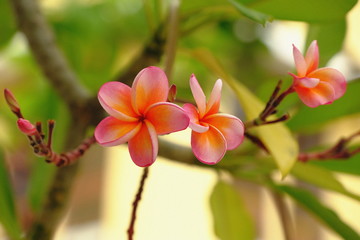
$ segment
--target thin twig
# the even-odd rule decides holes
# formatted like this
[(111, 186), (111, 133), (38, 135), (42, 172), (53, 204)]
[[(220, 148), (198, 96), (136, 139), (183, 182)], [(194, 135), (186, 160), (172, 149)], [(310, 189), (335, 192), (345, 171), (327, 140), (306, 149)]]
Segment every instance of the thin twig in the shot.
[(149, 168), (150, 167), (145, 167), (143, 171), (143, 172), (139, 186), (138, 191), (135, 197), (134, 201), (132, 205), (133, 206), (130, 223), (129, 227), (127, 231), (129, 240), (133, 240), (134, 230), (135, 223), (136, 219), (137, 209), (142, 196), (143, 191), (145, 182), (148, 176)]
[(282, 102), (285, 97), (294, 91), (293, 87), (291, 86), (286, 90), (280, 94), (279, 93), (281, 88), (282, 82), (280, 79), (276, 86), (265, 107), (261, 113), (260, 112), (259, 116), (252, 120), (244, 123), (246, 128), (246, 129), (257, 126), (263, 125), (272, 124), (280, 122), (285, 121), (289, 118), (289, 114), (285, 114), (278, 118), (270, 120), (267, 120), (268, 117), (274, 114), (276, 114), (277, 110), (277, 106)]
[(286, 203), (283, 195), (273, 190), (270, 190), (270, 192), (274, 201), (276, 207), (279, 214), (280, 219), (285, 239), (288, 240), (295, 240), (295, 231), (294, 224), (291, 217), (289, 210), (289, 209)]
[(311, 160), (319, 160), (319, 161), (331, 159), (343, 160), (347, 159), (360, 152), (360, 148), (357, 148), (353, 150), (348, 149), (347, 146), (351, 140), (360, 135), (360, 131), (356, 131), (355, 133), (346, 138), (342, 138), (335, 143), (332, 147), (323, 151), (317, 152), (304, 153), (300, 153), (298, 156), (298, 161), (303, 162), (307, 162)]
[(269, 153), (269, 151), (263, 142), (258, 137), (247, 132), (245, 132), (245, 137), (248, 139), (257, 146), (261, 149), (262, 149), (266, 152)]

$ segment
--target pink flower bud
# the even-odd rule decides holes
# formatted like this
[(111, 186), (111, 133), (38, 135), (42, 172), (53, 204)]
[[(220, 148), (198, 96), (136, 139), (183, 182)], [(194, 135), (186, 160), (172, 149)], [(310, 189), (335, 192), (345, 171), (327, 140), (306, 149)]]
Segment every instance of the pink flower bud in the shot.
[(18, 127), (20, 131), (24, 133), (26, 135), (31, 136), (36, 134), (37, 132), (37, 130), (35, 126), (29, 121), (25, 119), (21, 118), (19, 118), (17, 122)]
[(174, 102), (176, 97), (177, 89), (176, 85), (172, 84), (170, 87), (168, 94), (168, 101), (170, 102)]
[(20, 107), (18, 103), (15, 98), (15, 97), (10, 90), (6, 89), (4, 89), (4, 95), (7, 103), (10, 108), (13, 112), (17, 114), (18, 113), (20, 112)]

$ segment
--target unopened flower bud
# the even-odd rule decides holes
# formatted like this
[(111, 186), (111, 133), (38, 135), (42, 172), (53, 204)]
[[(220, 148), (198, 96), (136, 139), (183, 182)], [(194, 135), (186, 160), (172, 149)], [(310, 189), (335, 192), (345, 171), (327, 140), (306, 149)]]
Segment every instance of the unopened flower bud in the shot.
[(20, 114), (20, 107), (15, 97), (10, 90), (6, 89), (4, 89), (4, 93), (5, 99), (12, 112), (13, 112), (17, 115)]
[(25, 135), (30, 136), (35, 135), (37, 132), (37, 130), (35, 126), (29, 121), (25, 119), (21, 118), (19, 118), (17, 122), (18, 127), (20, 131), (24, 133)]
[(176, 85), (175, 86), (174, 84), (170, 86), (168, 94), (168, 101), (170, 102), (174, 102), (176, 97), (177, 90)]

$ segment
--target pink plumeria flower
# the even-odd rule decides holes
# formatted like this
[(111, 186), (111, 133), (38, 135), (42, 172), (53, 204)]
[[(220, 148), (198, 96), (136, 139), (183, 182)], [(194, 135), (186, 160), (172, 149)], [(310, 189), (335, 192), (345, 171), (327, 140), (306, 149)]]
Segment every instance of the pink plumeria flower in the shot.
[(206, 164), (216, 164), (222, 159), (227, 150), (231, 150), (236, 148), (242, 143), (244, 136), (244, 126), (241, 120), (234, 116), (227, 114), (219, 113), (222, 84), (221, 79), (217, 80), (211, 93), (209, 101), (207, 103), (205, 95), (194, 74), (190, 77), (190, 85), (197, 107), (189, 103), (184, 105), (183, 107), (190, 117), (190, 123), (189, 127), (192, 129), (191, 142), (192, 149), (194, 154), (198, 160)]
[(294, 78), (293, 87), (295, 91), (296, 91), (303, 103), (310, 107), (316, 107), (320, 105), (329, 104), (342, 96), (346, 90), (346, 81), (344, 76), (338, 70), (331, 68), (318, 68), (319, 60), (319, 52), (317, 42), (315, 39), (308, 49), (305, 58), (297, 48), (293, 44), (293, 53), (297, 74), (288, 73)]
[(136, 77), (131, 88), (123, 83), (117, 82), (109, 82), (104, 84), (99, 91), (98, 98), (102, 106), (110, 116), (102, 120), (95, 129), (95, 137), (98, 143), (103, 146), (114, 146), (128, 142), (128, 146), (131, 158), (135, 164), (141, 167), (151, 166), (156, 159), (158, 151), (158, 140), (157, 135), (166, 134), (186, 129), (189, 124), (189, 118), (184, 110), (175, 104), (167, 102), (169, 87), (168, 81), (166, 75), (160, 68), (154, 67), (149, 67), (142, 70)]

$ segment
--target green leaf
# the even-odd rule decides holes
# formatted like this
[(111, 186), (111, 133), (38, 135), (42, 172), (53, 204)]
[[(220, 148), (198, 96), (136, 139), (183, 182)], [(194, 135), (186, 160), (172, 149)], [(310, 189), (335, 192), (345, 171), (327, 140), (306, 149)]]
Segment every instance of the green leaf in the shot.
[(321, 220), (322, 224), (323, 223), (338, 234), (344, 239), (348, 239), (355, 240), (360, 239), (360, 237), (357, 232), (348, 225), (331, 209), (324, 205), (313, 195), (309, 192), (305, 190), (284, 185), (280, 186), (275, 186), (275, 188), (284, 192), (294, 199), (298, 203), (311, 213)]
[(230, 3), (235, 6), (235, 8), (239, 10), (242, 14), (250, 19), (263, 25), (264, 26), (265, 26), (266, 22), (270, 22), (274, 19), (272, 17), (268, 15), (257, 11), (249, 8), (239, 2), (238, 2), (234, 0), (229, 0)]
[[(262, 141), (274, 158), (277, 165), (282, 174), (283, 178), (287, 175), (296, 161), (299, 150), (297, 142), (295, 141), (288, 128), (282, 123), (275, 124), (256, 127), (252, 130)], [(265, 106), (261, 101), (242, 84), (227, 74), (216, 58), (209, 52), (205, 50), (194, 50), (190, 53), (205, 65), (217, 75), (229, 84), (235, 93), (246, 115), (248, 120), (252, 120), (258, 117)]]
[(292, 174), (298, 178), (309, 183), (319, 187), (325, 189), (337, 192), (343, 194), (356, 200), (360, 202), (360, 197), (348, 191), (329, 169), (328, 170), (319, 166), (314, 165), (306, 163), (297, 163), (292, 170)]
[(255, 230), (253, 222), (246, 208), (245, 208), (243, 200), (240, 197), (238, 192), (230, 185), (220, 180), (215, 186), (212, 193), (210, 197), (210, 202), (211, 208), (214, 218), (215, 232), (218, 237), (223, 240), (251, 240), (255, 239)]
[(346, 32), (346, 23), (345, 19), (335, 22), (327, 23), (314, 23), (310, 24), (307, 37), (307, 42), (306, 46), (310, 45), (311, 41), (316, 40), (318, 41), (319, 49), (320, 62), (320, 66), (324, 66), (332, 57), (342, 49), (342, 47)]
[(21, 229), (17, 220), (14, 203), (13, 194), (7, 168), (2, 150), (0, 148), (0, 221), (7, 233), (11, 239), (21, 239)]
[(304, 106), (288, 121), (288, 125), (292, 130), (299, 131), (315, 129), (316, 130), (327, 121), (333, 120), (342, 116), (359, 112), (360, 100), (359, 96), (360, 88), (360, 79), (356, 79), (348, 83), (347, 90), (344, 96), (338, 99), (329, 105), (323, 105), (316, 108), (311, 108)]
[[(263, 13), (271, 16), (276, 19), (289, 20), (312, 22), (326, 22), (342, 20), (345, 16), (357, 2), (356, 0), (304, 0), (300, 1), (296, 0), (269, 0), (265, 1), (261, 0), (257, 0), (255, 1), (251, 1), (249, 5), (252, 8)], [(236, 0), (242, 2), (250, 2), (247, 0)]]

